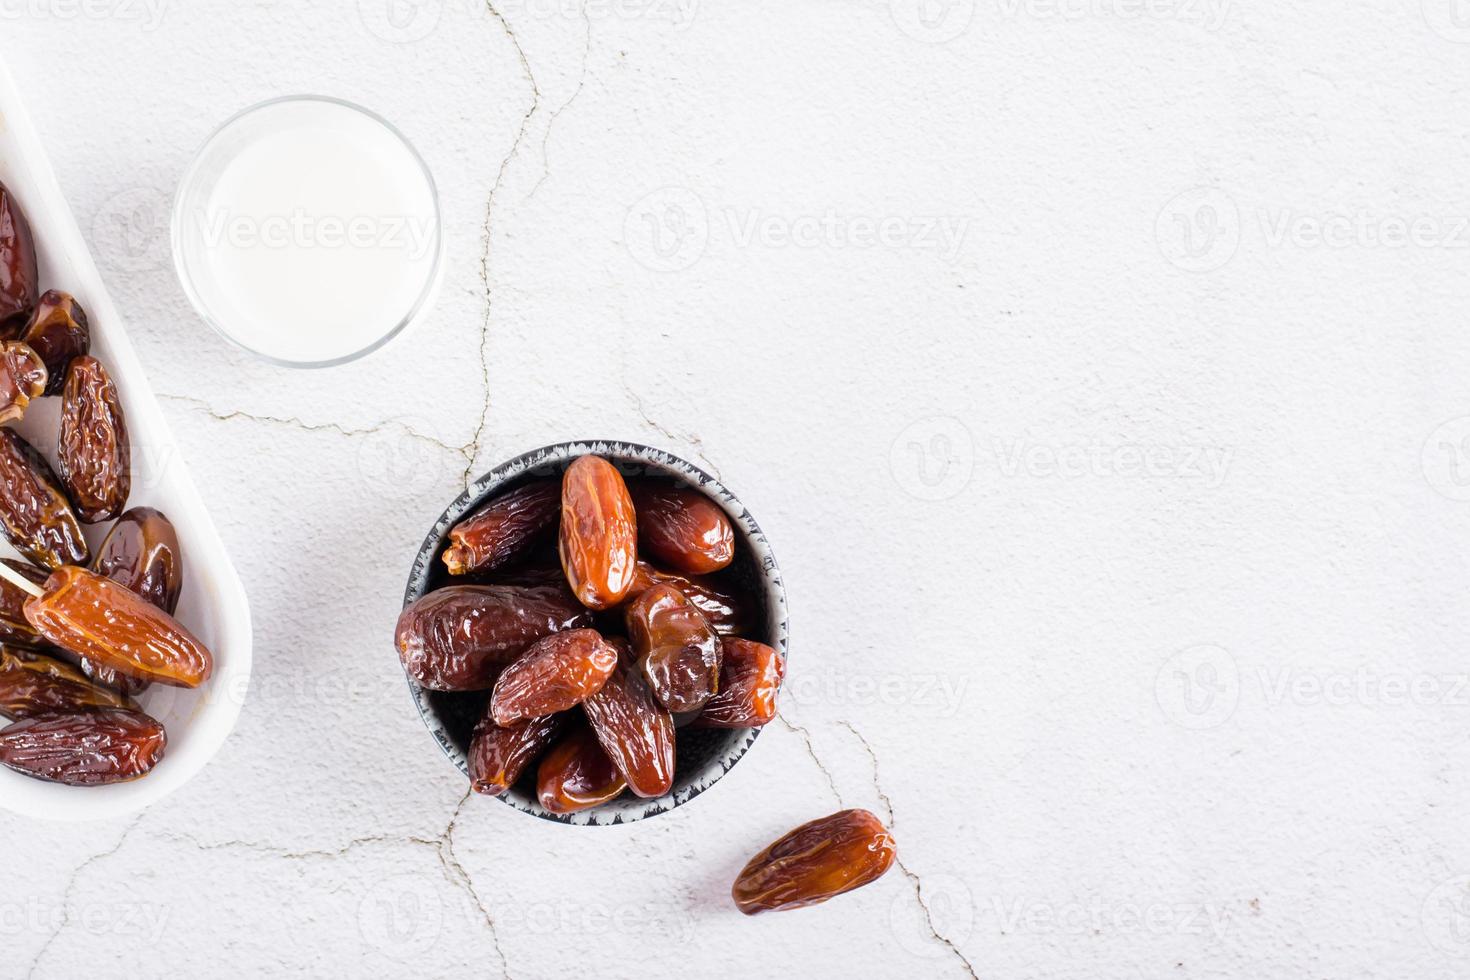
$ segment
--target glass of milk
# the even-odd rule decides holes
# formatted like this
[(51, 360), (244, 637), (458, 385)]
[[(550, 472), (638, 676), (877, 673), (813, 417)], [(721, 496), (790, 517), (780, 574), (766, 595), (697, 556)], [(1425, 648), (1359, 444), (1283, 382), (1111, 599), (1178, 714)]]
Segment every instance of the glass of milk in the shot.
[(437, 191), (428, 168), (406, 139), (384, 119), (353, 104), (325, 97), (290, 97), (259, 104), (234, 116), (209, 138), (183, 177), (172, 219), (173, 252), (182, 286), (201, 316), (231, 342), (271, 362), (296, 367), (327, 367), (359, 358), (386, 343), (429, 309), (441, 275), (442, 231)]

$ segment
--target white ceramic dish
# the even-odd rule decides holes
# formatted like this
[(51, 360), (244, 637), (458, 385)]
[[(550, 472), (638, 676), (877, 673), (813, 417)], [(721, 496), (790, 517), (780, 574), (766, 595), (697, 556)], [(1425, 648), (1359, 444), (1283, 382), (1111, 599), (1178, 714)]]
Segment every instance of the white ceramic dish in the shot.
[[(118, 386), (132, 442), (132, 491), (128, 506), (153, 506), (164, 512), (175, 525), (183, 554), (186, 577), (177, 617), (214, 651), (216, 663), (212, 679), (197, 692), (155, 685), (140, 698), (143, 708), (166, 725), (169, 746), (164, 760), (148, 777), (107, 787), (73, 788), (37, 781), (0, 768), (0, 807), (45, 820), (84, 820), (114, 817), (142, 809), (185, 783), (211, 760), (234, 727), (248, 687), (252, 655), (252, 631), (245, 592), (164, 421), (117, 311), (106, 290), (8, 72), (0, 62), (0, 178), (14, 194), (29, 219), (36, 240), (42, 287), (70, 291), (89, 314), (93, 354), (103, 361)], [(60, 398), (35, 401), (18, 431), (54, 464)], [(89, 525), (87, 539), (95, 550), (111, 524)]]

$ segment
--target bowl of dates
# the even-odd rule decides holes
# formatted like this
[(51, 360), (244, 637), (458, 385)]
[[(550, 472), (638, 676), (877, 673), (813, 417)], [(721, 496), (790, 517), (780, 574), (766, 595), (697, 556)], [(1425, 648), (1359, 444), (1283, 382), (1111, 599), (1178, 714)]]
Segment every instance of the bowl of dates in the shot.
[(621, 441), (560, 443), (517, 456), (479, 479), (438, 518), (414, 561), (394, 639), (416, 705), (430, 732), (475, 790), (536, 817), (577, 825), (622, 825), (669, 811), (709, 789), (744, 756), (776, 711), (788, 647), (785, 593), (771, 548), (750, 512), (720, 482), (688, 462), (661, 450)]

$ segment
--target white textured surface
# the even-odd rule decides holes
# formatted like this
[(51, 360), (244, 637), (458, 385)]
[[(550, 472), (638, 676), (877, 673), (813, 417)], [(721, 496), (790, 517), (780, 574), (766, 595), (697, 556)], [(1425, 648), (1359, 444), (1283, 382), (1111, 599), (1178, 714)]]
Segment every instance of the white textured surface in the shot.
[[(257, 680), (234, 738), (193, 784), (132, 822), (76, 829), (0, 817), (6, 885), (0, 904), (3, 973), (41, 977), (269, 972), (547, 977), (678, 975), (1085, 977), (1461, 977), (1470, 971), (1470, 694), (1466, 661), (1470, 456), (1466, 92), (1470, 28), (1449, 0), (1305, 4), (1211, 0), (934, 0), (925, 19), (916, 0), (702, 3), (686, 0), (506, 0), (502, 16), (464, 0), (423, 0), (388, 27), (384, 2), (208, 2), (0, 1), (0, 42), (253, 599)], [(792, 594), (793, 670), (785, 717), (728, 779), (684, 810), (625, 830), (573, 831), (472, 799), (413, 714), (388, 638), (410, 555), (465, 476), (534, 445), (589, 435), (647, 440), (714, 467), (769, 531)], [(191, 150), (222, 117), (249, 102), (302, 90), (357, 99), (400, 124), (429, 160), (444, 191), (452, 264), (433, 320), (367, 363), (326, 373), (292, 374), (235, 355), (197, 324), (167, 266), (166, 200)], [(908, 873), (809, 912), (745, 920), (728, 905), (727, 884), (745, 857), (782, 830), (843, 804), (890, 814)]]

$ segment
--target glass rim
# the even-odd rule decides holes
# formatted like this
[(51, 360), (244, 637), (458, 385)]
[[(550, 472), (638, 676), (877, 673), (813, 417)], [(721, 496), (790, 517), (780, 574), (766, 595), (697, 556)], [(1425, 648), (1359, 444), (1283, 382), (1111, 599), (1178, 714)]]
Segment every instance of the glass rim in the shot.
[[(170, 243), (176, 275), (195, 312), (219, 335), (232, 345), (258, 358), (278, 366), (307, 369), (334, 367), (361, 359), (381, 348), (400, 334), (425, 312), (440, 283), (444, 245), (442, 210), (437, 184), (427, 163), (409, 139), (385, 117), (356, 103), (332, 96), (300, 94), (276, 97), (250, 105), (236, 112), (216, 127), (199, 146), (184, 171), (176, 190), (171, 214)], [(226, 329), (203, 300), (184, 261), (182, 242), (185, 220), (185, 196), (198, 179), (199, 171), (210, 148), (236, 124), (264, 110), (289, 103), (320, 103), (350, 110), (379, 125), (405, 148), (424, 178), (432, 206), (435, 231), (432, 261), (423, 286), (410, 308), (396, 325), (364, 347), (339, 357), (315, 361), (285, 359), (251, 347)]]

